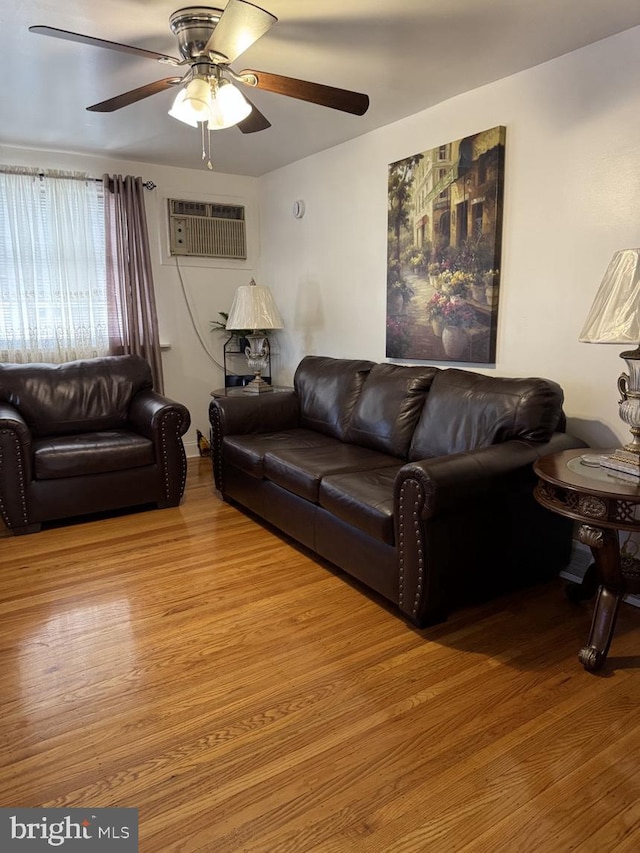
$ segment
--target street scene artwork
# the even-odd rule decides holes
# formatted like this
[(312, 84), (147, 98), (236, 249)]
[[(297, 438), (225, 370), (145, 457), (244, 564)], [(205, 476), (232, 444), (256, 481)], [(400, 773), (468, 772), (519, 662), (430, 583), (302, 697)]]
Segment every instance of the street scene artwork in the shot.
[(406, 158), (389, 166), (388, 215), (387, 320), (386, 355), (391, 358), (457, 362), (495, 363), (500, 277), (505, 143), (506, 130), (499, 126)]

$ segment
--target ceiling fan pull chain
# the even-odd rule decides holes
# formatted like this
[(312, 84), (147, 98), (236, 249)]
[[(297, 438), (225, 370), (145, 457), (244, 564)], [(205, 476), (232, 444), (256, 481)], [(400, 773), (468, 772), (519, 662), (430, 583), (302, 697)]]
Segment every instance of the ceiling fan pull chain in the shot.
[(202, 160), (207, 159), (207, 167), (209, 170), (213, 170), (213, 167), (211, 159), (211, 131), (207, 126), (207, 145), (208, 153), (205, 149), (205, 121), (201, 122), (202, 146)]
[(208, 126), (207, 131), (208, 157), (207, 166), (208, 170), (213, 170), (213, 166), (211, 158), (211, 130)]

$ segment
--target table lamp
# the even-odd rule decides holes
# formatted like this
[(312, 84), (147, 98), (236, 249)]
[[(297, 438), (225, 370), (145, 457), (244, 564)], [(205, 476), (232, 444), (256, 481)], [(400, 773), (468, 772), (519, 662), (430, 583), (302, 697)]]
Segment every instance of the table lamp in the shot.
[(626, 361), (628, 373), (622, 373), (617, 381), (621, 397), (619, 411), (620, 417), (630, 427), (632, 441), (608, 455), (603, 455), (599, 459), (601, 465), (640, 477), (640, 249), (626, 249), (615, 253), (605, 273), (579, 337), (580, 342), (594, 343), (635, 344), (635, 349), (622, 352), (619, 356)]
[(262, 393), (272, 391), (272, 386), (265, 382), (261, 375), (268, 365), (269, 345), (266, 330), (283, 328), (282, 319), (270, 289), (265, 286), (258, 286), (252, 278), (249, 285), (239, 287), (235, 295), (226, 324), (227, 331), (238, 331), (252, 329), (252, 333), (245, 335), (250, 344), (245, 349), (249, 369), (255, 377), (242, 388), (245, 393)]

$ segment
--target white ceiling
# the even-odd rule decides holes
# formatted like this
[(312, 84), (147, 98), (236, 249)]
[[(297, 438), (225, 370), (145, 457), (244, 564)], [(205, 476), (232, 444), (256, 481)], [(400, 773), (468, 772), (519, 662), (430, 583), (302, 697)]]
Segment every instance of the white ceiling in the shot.
[[(372, 105), (362, 118), (271, 93), (249, 90), (250, 98), (272, 123), (272, 127), (256, 134), (243, 134), (234, 128), (213, 133), (213, 167), (222, 172), (257, 176), (417, 112), (460, 93), (533, 66), (640, 24), (640, 2), (631, 0), (386, 0), (264, 0), (264, 6), (280, 20), (231, 66), (237, 71), (247, 67), (368, 93)], [(84, 107), (175, 73), (171, 67), (146, 59), (27, 32), (30, 25), (46, 25), (178, 56), (177, 44), (168, 26), (169, 15), (181, 5), (175, 0), (0, 0), (0, 78), (6, 80), (0, 92), (0, 144), (51, 150), (100, 154), (115, 158), (194, 168), (202, 166), (200, 132), (166, 115), (176, 91), (166, 91), (112, 113), (88, 113)], [(224, 7), (226, 0), (209, 5)]]

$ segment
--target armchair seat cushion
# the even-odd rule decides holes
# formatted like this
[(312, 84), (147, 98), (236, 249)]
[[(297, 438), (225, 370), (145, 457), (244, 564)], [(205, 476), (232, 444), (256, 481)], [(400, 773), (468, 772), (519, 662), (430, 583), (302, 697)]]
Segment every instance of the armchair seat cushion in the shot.
[(264, 459), (264, 475), (272, 482), (291, 492), (316, 504), (319, 502), (319, 490), (322, 479), (331, 474), (359, 472), (386, 467), (399, 468), (402, 462), (396, 458), (371, 449), (344, 443), (334, 439), (329, 445), (306, 449), (292, 449), (267, 453)]
[(35, 439), (33, 443), (35, 480), (51, 480), (118, 471), (154, 464), (154, 453), (153, 442), (138, 434), (125, 430), (111, 430)]
[(400, 465), (361, 472), (332, 475), (323, 478), (319, 492), (319, 502), (322, 507), (343, 521), (374, 538), (391, 546), (395, 546), (394, 515), (394, 485)]

